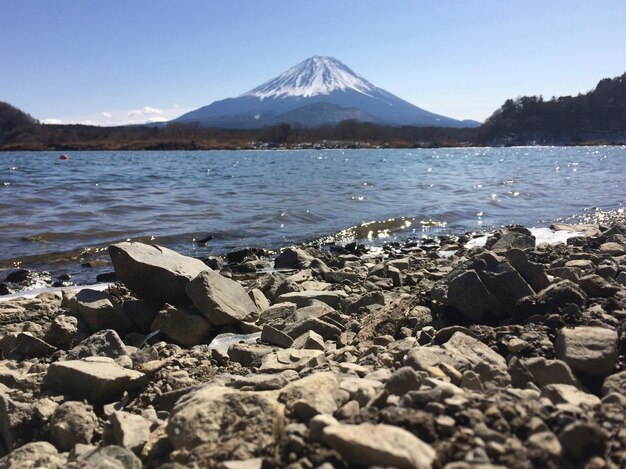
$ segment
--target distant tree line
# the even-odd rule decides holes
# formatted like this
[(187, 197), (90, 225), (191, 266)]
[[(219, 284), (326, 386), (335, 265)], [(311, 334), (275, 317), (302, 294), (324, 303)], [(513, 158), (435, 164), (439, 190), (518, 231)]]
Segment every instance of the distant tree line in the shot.
[(492, 145), (553, 144), (563, 145), (603, 143), (626, 144), (626, 73), (618, 78), (601, 80), (593, 91), (573, 97), (554, 97), (547, 101), (541, 96), (526, 96), (508, 100), (479, 128), (395, 127), (355, 121), (342, 121), (339, 125), (308, 128), (286, 123), (260, 129), (232, 129), (206, 128), (191, 124), (179, 124), (108, 127), (77, 125), (43, 125), (24, 112), (6, 103), (0, 102), (0, 150), (141, 150), (272, 148), (277, 146), (288, 148), (325, 147), (428, 147)]
[(529, 143), (568, 144), (601, 142), (616, 143), (626, 143), (626, 73), (618, 78), (601, 80), (593, 91), (576, 96), (554, 97), (547, 101), (541, 96), (526, 96), (507, 100), (478, 130), (478, 141), (487, 144), (525, 144)]

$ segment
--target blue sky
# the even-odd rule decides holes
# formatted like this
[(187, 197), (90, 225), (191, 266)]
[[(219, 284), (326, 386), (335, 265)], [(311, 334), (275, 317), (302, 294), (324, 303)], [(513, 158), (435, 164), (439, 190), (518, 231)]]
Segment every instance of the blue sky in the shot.
[(149, 1), (3, 0), (0, 5), (0, 99), (17, 106), (39, 119), (54, 122), (86, 122), (114, 124), (167, 119), (217, 100), (242, 94), (310, 56), (325, 55), (336, 57), (369, 81), (424, 109), (456, 118), (484, 120), (509, 97), (542, 93), (546, 97), (587, 92), (602, 78), (620, 75), (626, 71), (626, 2), (622, 0), (516, 1), (511, 0), (379, 1), (365, 0), (267, 1)]

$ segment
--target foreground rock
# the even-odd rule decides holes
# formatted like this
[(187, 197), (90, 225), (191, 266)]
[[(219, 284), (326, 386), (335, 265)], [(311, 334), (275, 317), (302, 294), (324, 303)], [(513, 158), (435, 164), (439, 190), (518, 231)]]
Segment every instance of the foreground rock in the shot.
[(425, 443), (408, 431), (393, 426), (364, 424), (358, 425), (347, 425), (330, 425), (323, 430), (324, 440), (341, 454), (349, 464), (362, 466), (390, 466), (405, 469), (431, 469), (435, 456), (435, 452), (432, 447)]
[(201, 272), (209, 269), (202, 261), (182, 255), (163, 247), (135, 242), (125, 242), (109, 246), (109, 252), (117, 278), (142, 299), (154, 304), (160, 305), (164, 303), (183, 304), (190, 302), (185, 293), (186, 285)]
[(573, 329), (564, 328), (558, 332), (555, 347), (557, 356), (569, 365), (575, 373), (583, 373), (588, 375), (604, 377), (612, 373), (617, 363), (618, 355), (617, 347), (618, 341), (618, 333), (614, 330), (597, 327), (577, 327)]
[(53, 363), (48, 369), (43, 382), (45, 388), (77, 397), (86, 399), (90, 402), (99, 404), (113, 401), (121, 396), (125, 392), (135, 391), (143, 386), (146, 380), (144, 374), (136, 371), (123, 368), (115, 363), (112, 359), (104, 357), (93, 357), (80, 360), (75, 360)]
[(27, 444), (15, 450), (0, 460), (0, 467), (8, 469), (37, 469), (42, 468), (59, 469), (65, 466), (67, 461), (63, 455), (59, 454), (55, 447), (47, 442), (41, 441)]
[[(263, 455), (269, 455), (281, 438), (285, 424), (281, 406), (277, 401), (257, 394), (239, 392), (223, 387), (209, 386), (180, 400), (172, 411), (167, 427), (167, 434), (171, 444), (179, 453), (174, 457), (182, 462), (198, 464), (204, 466), (211, 465), (217, 460), (229, 459), (235, 456), (239, 459), (247, 459)], [(229, 426), (225, 432), (224, 423)]]
[(200, 312), (212, 324), (216, 326), (239, 323), (253, 314), (258, 314), (257, 307), (240, 284), (212, 271), (204, 271), (191, 281), (186, 288), (186, 293)]

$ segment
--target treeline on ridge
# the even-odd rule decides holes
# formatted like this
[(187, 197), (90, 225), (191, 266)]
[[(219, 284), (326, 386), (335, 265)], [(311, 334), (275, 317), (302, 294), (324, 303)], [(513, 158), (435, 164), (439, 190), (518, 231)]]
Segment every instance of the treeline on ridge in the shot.
[(26, 113), (6, 103), (0, 102), (0, 150), (138, 150), (271, 148), (276, 146), (289, 148), (314, 147), (422, 147), (547, 144), (569, 145), (603, 143), (608, 144), (626, 144), (626, 73), (618, 78), (601, 80), (593, 91), (573, 97), (567, 96), (545, 100), (540, 96), (526, 96), (508, 100), (479, 128), (396, 127), (353, 121), (344, 121), (337, 125), (314, 128), (302, 128), (297, 125), (285, 124), (251, 130), (210, 128), (179, 124), (108, 127), (80, 125), (42, 125)]

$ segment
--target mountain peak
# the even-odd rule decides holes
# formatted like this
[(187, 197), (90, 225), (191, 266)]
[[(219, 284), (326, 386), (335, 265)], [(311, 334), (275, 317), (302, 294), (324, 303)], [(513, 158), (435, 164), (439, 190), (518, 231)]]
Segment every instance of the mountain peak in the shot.
[(327, 95), (335, 91), (353, 90), (366, 95), (375, 90), (376, 87), (355, 73), (348, 67), (333, 57), (321, 56), (313, 56), (287, 70), (277, 77), (270, 80), (241, 96), (253, 96), (261, 99), (270, 98), (299, 97), (311, 97), (319, 95)]

